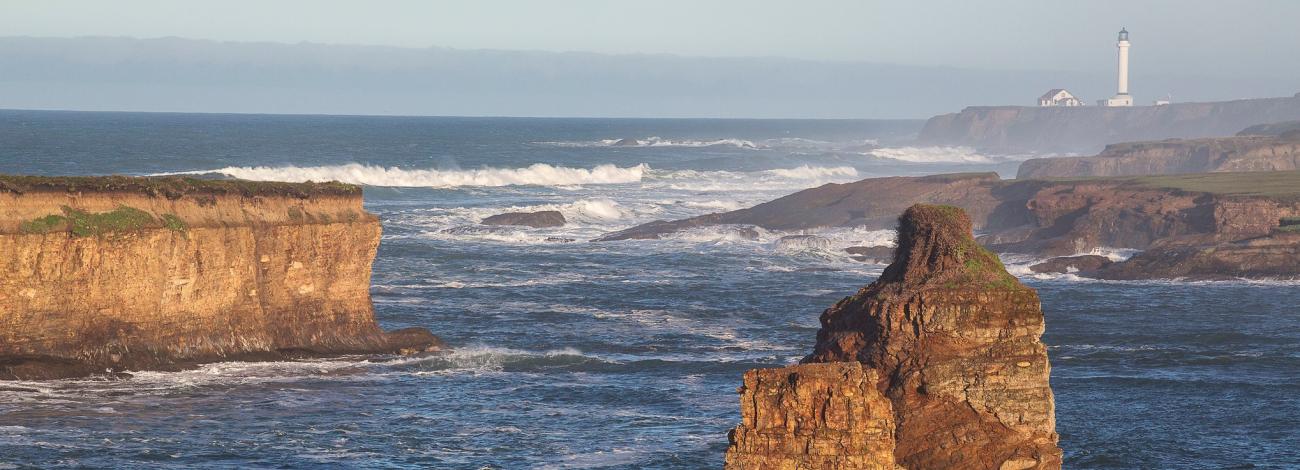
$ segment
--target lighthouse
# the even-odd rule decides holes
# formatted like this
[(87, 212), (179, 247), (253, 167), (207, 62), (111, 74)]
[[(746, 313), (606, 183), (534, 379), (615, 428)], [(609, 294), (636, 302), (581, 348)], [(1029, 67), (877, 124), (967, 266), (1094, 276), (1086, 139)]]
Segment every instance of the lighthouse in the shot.
[(1129, 38), (1129, 34), (1126, 28), (1122, 28), (1118, 35), (1117, 47), (1118, 51), (1118, 67), (1117, 94), (1112, 98), (1105, 100), (1100, 100), (1100, 105), (1111, 107), (1129, 107), (1133, 105), (1133, 101), (1128, 91), (1128, 73), (1129, 51), (1130, 45)]

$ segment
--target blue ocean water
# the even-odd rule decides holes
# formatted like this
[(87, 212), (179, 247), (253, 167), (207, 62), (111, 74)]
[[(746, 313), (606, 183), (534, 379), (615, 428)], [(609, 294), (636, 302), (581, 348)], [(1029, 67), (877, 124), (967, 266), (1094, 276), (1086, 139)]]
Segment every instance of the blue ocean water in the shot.
[[(426, 358), (348, 357), (292, 362), (213, 364), (185, 372), (140, 372), (129, 378), (0, 383), (0, 467), (299, 468), (719, 468), (728, 431), (739, 419), (737, 388), (744, 370), (789, 364), (811, 350), (821, 310), (875, 278), (883, 266), (852, 261), (841, 248), (892, 243), (890, 232), (832, 228), (798, 240), (762, 230), (756, 241), (725, 228), (696, 230), (662, 240), (587, 243), (593, 236), (645, 222), (743, 207), (816, 185), (875, 176), (962, 171), (1014, 172), (1018, 157), (993, 157), (966, 150), (907, 147), (920, 121), (649, 120), (213, 115), (0, 111), (0, 172), (40, 174), (133, 174), (192, 173), (293, 181), (335, 179), (365, 184), (366, 206), (381, 217), (385, 231), (371, 283), (377, 318), (384, 327), (427, 326), (456, 348), (451, 354)], [(1300, 466), (1300, 311), (1300, 284), (1292, 282), (1093, 282), (1070, 276), (1031, 276), (1024, 267), (1033, 260), (1007, 259), (1012, 270), (1041, 293), (1045, 315), (1059, 430), (1068, 468), (1292, 468)], [(572, 223), (556, 229), (483, 228), (478, 219), (508, 210), (560, 210)]]

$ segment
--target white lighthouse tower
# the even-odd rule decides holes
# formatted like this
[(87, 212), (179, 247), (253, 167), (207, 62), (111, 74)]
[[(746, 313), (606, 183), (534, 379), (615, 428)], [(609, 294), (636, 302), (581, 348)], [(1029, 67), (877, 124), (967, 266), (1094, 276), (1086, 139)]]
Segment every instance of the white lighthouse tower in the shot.
[(1128, 73), (1129, 51), (1130, 44), (1129, 39), (1129, 34), (1125, 28), (1122, 28), (1118, 35), (1117, 50), (1118, 48), (1118, 78), (1117, 95), (1107, 100), (1101, 100), (1100, 105), (1111, 107), (1129, 107), (1133, 105), (1133, 100), (1128, 91)]

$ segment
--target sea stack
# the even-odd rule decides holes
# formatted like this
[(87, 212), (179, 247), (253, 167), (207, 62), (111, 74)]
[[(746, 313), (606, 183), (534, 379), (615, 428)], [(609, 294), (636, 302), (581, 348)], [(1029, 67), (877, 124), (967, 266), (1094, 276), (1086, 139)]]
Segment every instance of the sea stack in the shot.
[[(970, 218), (960, 209), (952, 206), (914, 205), (899, 218), (898, 245), (892, 262), (878, 280), (823, 312), (815, 350), (799, 366), (747, 372), (742, 393), (742, 424), (732, 432), (726, 468), (813, 468), (866, 469), (903, 467), (910, 469), (1055, 469), (1061, 466), (1046, 348), (1039, 339), (1045, 327), (1037, 293), (1006, 272), (998, 257), (974, 242)], [(829, 385), (827, 367), (834, 367), (839, 381)], [(854, 388), (862, 380), (873, 381), (876, 387)], [(891, 434), (878, 430), (884, 422), (893, 424)], [(879, 446), (889, 444), (893, 451), (884, 456)]]

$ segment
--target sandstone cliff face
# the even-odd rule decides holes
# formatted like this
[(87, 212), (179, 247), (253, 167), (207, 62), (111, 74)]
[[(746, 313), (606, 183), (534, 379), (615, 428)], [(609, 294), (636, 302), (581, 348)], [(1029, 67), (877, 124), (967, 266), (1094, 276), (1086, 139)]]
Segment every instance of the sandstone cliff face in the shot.
[(436, 345), (436, 339), (422, 328), (387, 334), (375, 322), (369, 296), (370, 266), (381, 236), (378, 219), (362, 210), (359, 190), (298, 196), (224, 193), (200, 186), (174, 197), (107, 188), (69, 191), (44, 186), (26, 192), (0, 192), (0, 377), (41, 378), (78, 375), (109, 370), (167, 369), (214, 360), (425, 349)]
[(1181, 138), (1220, 137), (1233, 135), (1243, 128), (1259, 124), (1300, 119), (1300, 96), (1291, 97), (1202, 103), (1177, 103), (1165, 106), (1143, 106), (1127, 108), (1087, 107), (1070, 108), (1038, 107), (970, 107), (956, 113), (931, 117), (919, 134), (920, 144), (935, 145), (971, 146), (986, 151), (1007, 153), (1054, 152), (1095, 153), (1110, 143)]
[(895, 420), (891, 402), (876, 389), (878, 373), (855, 362), (810, 364), (774, 369), (754, 369), (745, 373), (741, 401), (742, 422), (728, 436), (732, 444), (726, 455), (725, 467), (731, 469), (850, 469), (894, 470)]
[[(1038, 340), (1045, 327), (1036, 292), (1009, 275), (995, 255), (980, 247), (971, 236), (971, 219), (956, 207), (919, 205), (908, 209), (899, 221), (899, 243), (893, 262), (878, 280), (823, 312), (816, 346), (803, 365), (776, 374), (798, 374), (801, 368), (818, 363), (857, 362), (879, 375), (876, 390), (891, 401), (895, 427), (893, 456), (896, 464), (909, 469), (983, 468), (992, 469), (1060, 468), (1061, 454), (1054, 429), (1054, 403), (1048, 382), (1050, 369), (1045, 346)], [(779, 449), (774, 457), (786, 462), (800, 445), (789, 445), (790, 437), (771, 432), (761, 446), (746, 442), (748, 420), (733, 435), (731, 454), (748, 449)], [(779, 401), (787, 414), (798, 416), (809, 412), (804, 401)], [(877, 468), (845, 464), (821, 468)], [(875, 396), (867, 393), (857, 399), (868, 404)], [(742, 406), (755, 399), (742, 399)], [(776, 407), (769, 401), (762, 408)], [(761, 468), (737, 465), (731, 468)]]
[(1043, 158), (1027, 160), (1020, 165), (1017, 178), (1047, 178), (1153, 175), (1222, 172), (1286, 171), (1300, 169), (1300, 139), (1287, 139), (1269, 136), (1244, 136), (1207, 139), (1183, 140), (1176, 139), (1154, 142), (1139, 142), (1108, 145), (1099, 155), (1088, 157)]

